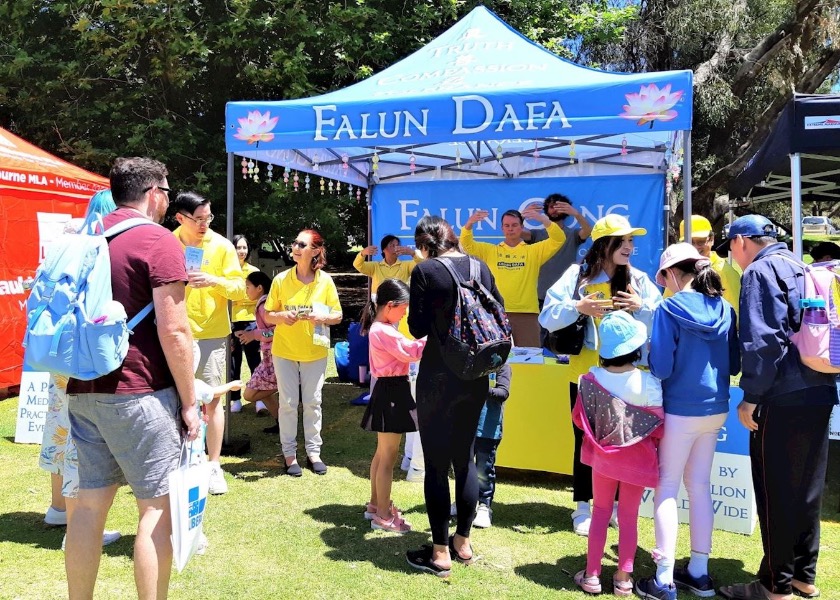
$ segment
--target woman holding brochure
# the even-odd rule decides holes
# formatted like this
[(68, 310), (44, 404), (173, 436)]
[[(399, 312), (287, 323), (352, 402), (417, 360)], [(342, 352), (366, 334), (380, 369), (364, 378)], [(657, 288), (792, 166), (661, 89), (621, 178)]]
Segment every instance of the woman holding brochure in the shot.
[(330, 276), (322, 270), (326, 263), (326, 248), (322, 237), (316, 230), (308, 229), (300, 232), (292, 244), (292, 257), (296, 266), (276, 276), (273, 281), (265, 303), (266, 321), (276, 325), (272, 346), (272, 351), (279, 396), (278, 418), (282, 451), (284, 456), (287, 476), (300, 477), (303, 473), (297, 461), (297, 425), (298, 403), (303, 402), (303, 424), (308, 468), (318, 475), (326, 474), (327, 468), (320, 456), (322, 441), (320, 434), (322, 421), (321, 396), (330, 344), (329, 326), (341, 323), (342, 312), (335, 284)]

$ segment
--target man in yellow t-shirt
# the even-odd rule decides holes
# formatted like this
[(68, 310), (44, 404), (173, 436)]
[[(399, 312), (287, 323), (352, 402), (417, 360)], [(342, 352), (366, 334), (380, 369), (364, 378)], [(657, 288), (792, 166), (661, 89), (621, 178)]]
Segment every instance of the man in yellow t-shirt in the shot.
[[(191, 247), (201, 249), (201, 268), (191, 270), (188, 263), (188, 284), (186, 288), (187, 313), (194, 339), (198, 345), (200, 357), (195, 376), (212, 387), (218, 387), (226, 381), (226, 356), (228, 339), (231, 332), (231, 324), (228, 311), (228, 300), (236, 301), (244, 298), (244, 281), (236, 251), (232, 243), (209, 228), (213, 218), (209, 201), (194, 192), (179, 193), (173, 205), (176, 212), (175, 217), (180, 226), (173, 232), (184, 248)], [(219, 461), (224, 431), (224, 413), (220, 399), (216, 399), (207, 406), (207, 442), (208, 458), (211, 466), (210, 493), (222, 494), (227, 492), (227, 486)]]
[[(496, 245), (474, 240), (473, 224), (487, 218), (488, 212), (484, 210), (477, 210), (471, 214), (460, 233), (460, 242), (466, 252), (479, 258), (487, 264), (494, 276), (499, 290), (505, 302), (505, 308), (511, 323), (514, 345), (540, 347), (540, 332), (537, 318), (539, 311), (537, 284), (541, 266), (551, 258), (563, 245), (566, 238), (561, 228), (550, 220), (537, 206), (529, 206), (521, 213), (515, 210), (506, 211), (502, 216), (502, 230), (506, 239)], [(522, 227), (525, 218), (540, 221), (546, 229), (549, 239), (529, 245), (522, 240)]]
[[(720, 275), (724, 289), (723, 296), (734, 308), (737, 316), (739, 309), (740, 283), (741, 275), (730, 262), (713, 251), (714, 243), (714, 234), (711, 223), (704, 217), (697, 215), (691, 215), (691, 242), (701, 255), (710, 259), (712, 269)], [(680, 240), (684, 240), (685, 234), (684, 223), (680, 223), (679, 234)], [(674, 294), (667, 290), (662, 296), (666, 298)]]
[[(353, 262), (354, 269), (371, 278), (372, 291), (374, 295), (380, 284), (386, 279), (398, 279), (408, 284), (410, 280), (410, 274), (419, 259), (412, 248), (399, 246), (399, 239), (390, 233), (382, 238), (380, 246), (384, 260), (378, 262), (366, 261), (365, 257), (376, 255), (378, 250), (377, 246), (369, 246), (362, 249)], [(404, 261), (398, 260), (400, 256), (413, 256), (414, 260)]]

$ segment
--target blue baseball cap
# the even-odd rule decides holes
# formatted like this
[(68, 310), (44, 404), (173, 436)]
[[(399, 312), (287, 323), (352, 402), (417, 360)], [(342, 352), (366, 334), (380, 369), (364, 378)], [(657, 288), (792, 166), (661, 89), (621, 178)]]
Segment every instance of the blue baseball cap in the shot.
[(598, 331), (600, 345), (598, 350), (600, 357), (610, 359), (629, 354), (644, 345), (647, 340), (647, 330), (644, 324), (638, 321), (625, 311), (619, 310), (607, 314), (602, 318)]
[(726, 238), (715, 250), (728, 253), (731, 240), (738, 236), (749, 237), (777, 237), (777, 231), (775, 225), (768, 219), (761, 215), (752, 214), (740, 217), (731, 223)]

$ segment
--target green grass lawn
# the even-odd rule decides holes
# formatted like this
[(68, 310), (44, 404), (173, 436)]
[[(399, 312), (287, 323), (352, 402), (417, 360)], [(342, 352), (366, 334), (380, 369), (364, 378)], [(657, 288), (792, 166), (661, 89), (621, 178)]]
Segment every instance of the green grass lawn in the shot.
[[(393, 495), (416, 530), (404, 536), (371, 531), (361, 514), (369, 493), (368, 468), (376, 440), (358, 427), (363, 409), (348, 404), (359, 392), (359, 388), (330, 380), (324, 391), (324, 458), (331, 470), (322, 478), (307, 471), (298, 479), (281, 476), (278, 439), (260, 432), (269, 420), (255, 417), (250, 407), (232, 418), (232, 436), (250, 435), (253, 450), (245, 457), (222, 458), (231, 486), (228, 495), (211, 497), (204, 526), (211, 544), (205, 556), (195, 556), (182, 574), (172, 574), (171, 597), (188, 599), (291, 598), (434, 598), (446, 593), (448, 598), (584, 598), (574, 587), (571, 576), (585, 565), (586, 540), (570, 532), (571, 497), (570, 478), (547, 474), (503, 471), (494, 503), (494, 528), (474, 531), (473, 543), (485, 560), (470, 567), (455, 566), (448, 582), (414, 572), (405, 563), (404, 552), (430, 540), (421, 484), (406, 483), (398, 470)], [(46, 527), (41, 519), (49, 503), (49, 476), (37, 467), (38, 447), (13, 444), (16, 398), (0, 402), (0, 598), (45, 600), (66, 597), (61, 541), (64, 529)], [(135, 597), (131, 560), (136, 518), (136, 506), (127, 488), (120, 489), (106, 527), (122, 531), (124, 538), (104, 550), (97, 587), (98, 599)], [(840, 598), (840, 528), (837, 511), (840, 476), (837, 448), (833, 448), (829, 490), (823, 511), (822, 543), (818, 582), (825, 598)], [(761, 542), (757, 530), (752, 537), (715, 531), (711, 571), (719, 584), (750, 580), (759, 563)], [(652, 573), (653, 521), (640, 519), (640, 545), (636, 565), (637, 575)], [(617, 533), (610, 530), (603, 582), (608, 582), (615, 568)], [(678, 560), (688, 555), (688, 528), (681, 525)]]

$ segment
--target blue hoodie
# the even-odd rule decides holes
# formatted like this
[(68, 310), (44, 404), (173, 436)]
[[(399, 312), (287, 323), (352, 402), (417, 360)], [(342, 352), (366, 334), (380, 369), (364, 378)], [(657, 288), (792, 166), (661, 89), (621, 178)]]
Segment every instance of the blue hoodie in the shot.
[(694, 291), (682, 291), (663, 301), (654, 314), (649, 359), (650, 371), (662, 381), (663, 405), (666, 413), (681, 416), (704, 416), (725, 413), (729, 411), (729, 398), (730, 376), (740, 371), (740, 359), (735, 312), (732, 306), (721, 298), (712, 298)]

